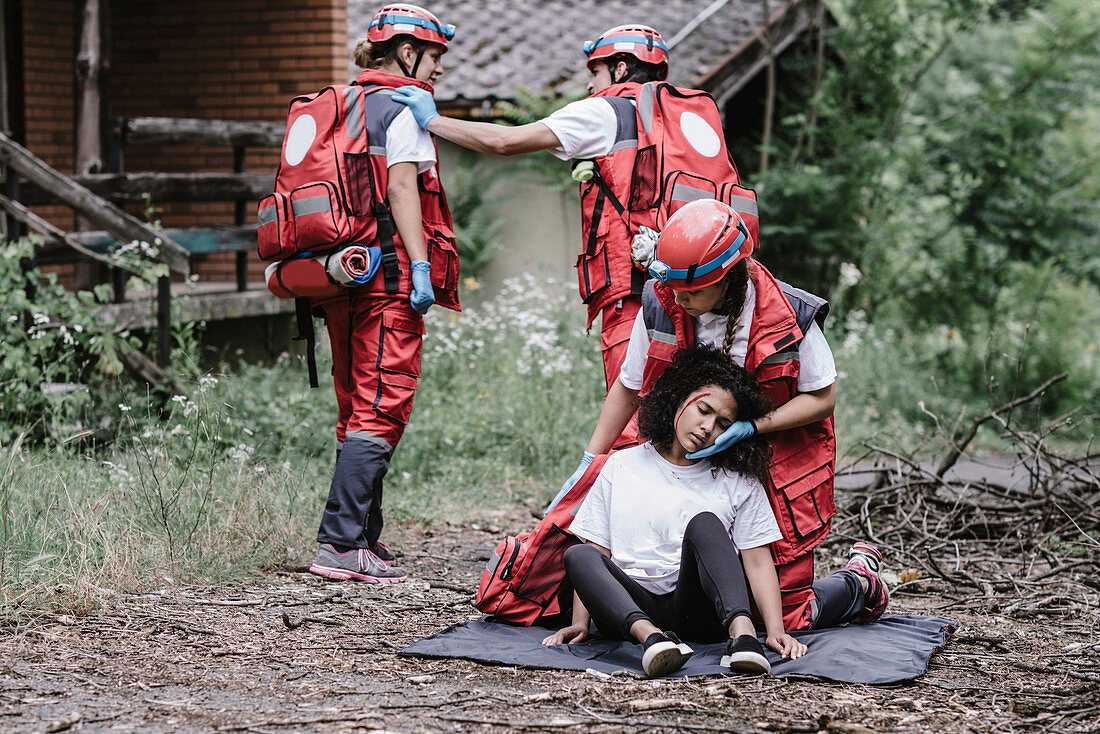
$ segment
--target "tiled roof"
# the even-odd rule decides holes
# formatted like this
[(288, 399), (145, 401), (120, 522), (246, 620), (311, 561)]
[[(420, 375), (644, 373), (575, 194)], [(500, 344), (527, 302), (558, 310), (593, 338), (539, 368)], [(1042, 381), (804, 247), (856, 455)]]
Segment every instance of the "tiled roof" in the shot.
[[(744, 44), (763, 23), (762, 0), (731, 0), (720, 2), (673, 0), (430, 0), (423, 4), (445, 23), (453, 23), (459, 28), (444, 59), (446, 72), (436, 86), (436, 98), (442, 103), (466, 103), (515, 98), (515, 85), (522, 85), (539, 95), (561, 94), (582, 95), (589, 76), (581, 49), (583, 42), (597, 37), (605, 29), (631, 21), (644, 23), (657, 29), (669, 43), (702, 13), (722, 5), (672, 48), (669, 81), (687, 86), (715, 67), (723, 58)], [(364, 36), (371, 17), (382, 5), (382, 0), (348, 0), (349, 50)], [(784, 0), (772, 0), (772, 14), (784, 7)], [(357, 70), (349, 65), (350, 75)]]

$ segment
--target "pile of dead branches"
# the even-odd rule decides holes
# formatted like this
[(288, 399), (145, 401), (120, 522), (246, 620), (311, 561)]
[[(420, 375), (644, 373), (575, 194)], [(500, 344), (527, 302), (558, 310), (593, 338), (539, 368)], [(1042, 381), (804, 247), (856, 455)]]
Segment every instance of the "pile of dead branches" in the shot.
[[(1080, 456), (1066, 456), (1048, 447), (1047, 438), (1064, 422), (1058, 421), (1031, 433), (1016, 429), (1010, 420), (1012, 411), (1038, 398), (1054, 384), (1066, 377), (1063, 373), (1030, 393), (977, 418), (967, 430), (952, 437), (950, 450), (935, 464), (869, 444), (860, 469), (876, 477), (867, 488), (841, 493), (836, 528), (840, 536), (870, 538), (902, 568), (901, 588), (920, 585), (934, 578), (946, 583), (945, 593), (965, 606), (1019, 617), (1043, 614), (1069, 618), (1085, 615), (1096, 619), (1097, 611), (1089, 605), (1084, 589), (1100, 590), (1100, 452), (1088, 452)], [(1014, 473), (1027, 478), (1006, 487), (987, 481), (952, 478), (950, 472), (984, 424), (995, 421), (1016, 448)]]

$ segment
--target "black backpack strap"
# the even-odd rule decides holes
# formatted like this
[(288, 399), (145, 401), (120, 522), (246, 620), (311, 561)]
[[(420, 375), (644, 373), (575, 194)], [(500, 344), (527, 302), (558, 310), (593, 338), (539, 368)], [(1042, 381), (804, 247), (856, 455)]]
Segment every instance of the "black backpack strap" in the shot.
[[(399, 261), (394, 240), (397, 230), (388, 201), (378, 190), (373, 171), (373, 162), (367, 166), (370, 189), (377, 198), (372, 204), (373, 214), (376, 219), (378, 227), (377, 233), (381, 251), (381, 267), (385, 288), (388, 293), (396, 293), (399, 287)], [(366, 87), (365, 95), (375, 93), (387, 89), (380, 86)]]
[(597, 162), (593, 159), (593, 179), (598, 186), (605, 197), (612, 205), (629, 229), (629, 223), (625, 214), (626, 209), (613, 192), (602, 176)]
[(295, 341), (306, 340), (307, 364), (310, 388), (315, 388), (319, 387), (315, 350), (316, 340), (310, 300), (308, 297), (296, 297), (295, 301), (296, 317), (298, 333), (293, 339)]
[[(394, 238), (397, 231), (393, 216), (387, 203), (383, 201), (376, 201), (373, 206), (378, 228), (378, 235), (381, 251), (381, 268), (384, 280), (385, 290), (389, 293), (397, 292), (399, 285), (399, 263)], [(369, 165), (367, 169), (373, 171), (373, 165)]]

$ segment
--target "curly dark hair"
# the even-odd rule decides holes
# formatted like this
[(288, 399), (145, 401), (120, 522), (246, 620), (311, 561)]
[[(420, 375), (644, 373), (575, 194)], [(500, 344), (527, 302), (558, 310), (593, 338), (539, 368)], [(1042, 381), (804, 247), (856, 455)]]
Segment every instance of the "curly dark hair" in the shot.
[[(714, 385), (729, 391), (737, 402), (736, 420), (756, 420), (771, 411), (774, 407), (752, 375), (715, 347), (696, 345), (680, 349), (653, 387), (641, 400), (638, 413), (639, 433), (662, 451), (668, 451), (675, 440), (675, 414), (691, 393), (704, 386)], [(766, 481), (772, 453), (770, 441), (758, 434), (708, 458), (716, 469), (739, 472)]]

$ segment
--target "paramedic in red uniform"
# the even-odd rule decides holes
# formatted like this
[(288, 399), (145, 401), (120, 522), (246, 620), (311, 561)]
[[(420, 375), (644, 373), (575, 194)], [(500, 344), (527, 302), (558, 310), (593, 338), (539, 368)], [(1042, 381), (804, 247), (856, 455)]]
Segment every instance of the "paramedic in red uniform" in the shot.
[(372, 19), (366, 40), (355, 51), (355, 62), (363, 68), (354, 83), (368, 89), (384, 87), (364, 96), (364, 118), (371, 147), (369, 157), (375, 182), (388, 198), (397, 232), (395, 240), (400, 274), (396, 292), (388, 292), (381, 274), (366, 285), (347, 289), (347, 294), (313, 301), (323, 311), (331, 344), (335, 387), (339, 411), (337, 463), (317, 537), (320, 547), (309, 571), (328, 578), (372, 582), (400, 582), (407, 578), (390, 549), (381, 541), (383, 479), (410, 415), (420, 370), (423, 315), (433, 303), (457, 310), (457, 256), (452, 245), (451, 220), (436, 169), (437, 154), (432, 136), (418, 126), (410, 110), (393, 100), (394, 88), (413, 85), (431, 95), (433, 83), (443, 70), (441, 60), (455, 27), (442, 25), (434, 15), (415, 5), (393, 4), (383, 7)]
[[(647, 282), (620, 375), (609, 392), (587, 450), (589, 455), (606, 453), (636, 410), (638, 394), (646, 394), (680, 347), (694, 343), (718, 347), (753, 375), (777, 408), (756, 421), (735, 421), (711, 448), (688, 455), (699, 459), (758, 433), (767, 435), (774, 448), (766, 489), (784, 538), (771, 544), (779, 577), (785, 629), (796, 630), (812, 626), (818, 611), (813, 589), (813, 550), (827, 535), (835, 509), (833, 498), (835, 443), (832, 417), (836, 396), (834, 360), (821, 328), (828, 311), (827, 301), (776, 280), (763, 265), (750, 257), (756, 247), (742, 219), (731, 207), (710, 198), (684, 204), (670, 219), (660, 234), (650, 272), (654, 279)], [(885, 599), (873, 599), (875, 607)]]
[[(541, 121), (517, 127), (439, 117), (431, 97), (410, 89), (403, 101), (413, 109), (419, 123), (434, 134), (471, 149), (488, 154), (511, 155), (547, 150), (560, 159), (593, 160), (619, 202), (630, 200), (629, 182), (637, 148), (636, 110), (632, 101), (641, 83), (664, 80), (668, 71), (668, 50), (659, 32), (645, 25), (630, 24), (609, 29), (599, 39), (585, 43), (584, 50), (592, 77), (587, 86), (590, 97), (569, 104)], [(588, 309), (587, 326), (591, 326), (598, 314), (601, 318), (601, 345), (607, 387), (614, 383), (626, 352), (631, 326), (640, 306), (645, 274), (631, 259), (632, 235), (624, 221), (593, 180), (581, 184), (582, 248), (577, 264), (580, 295)]]

